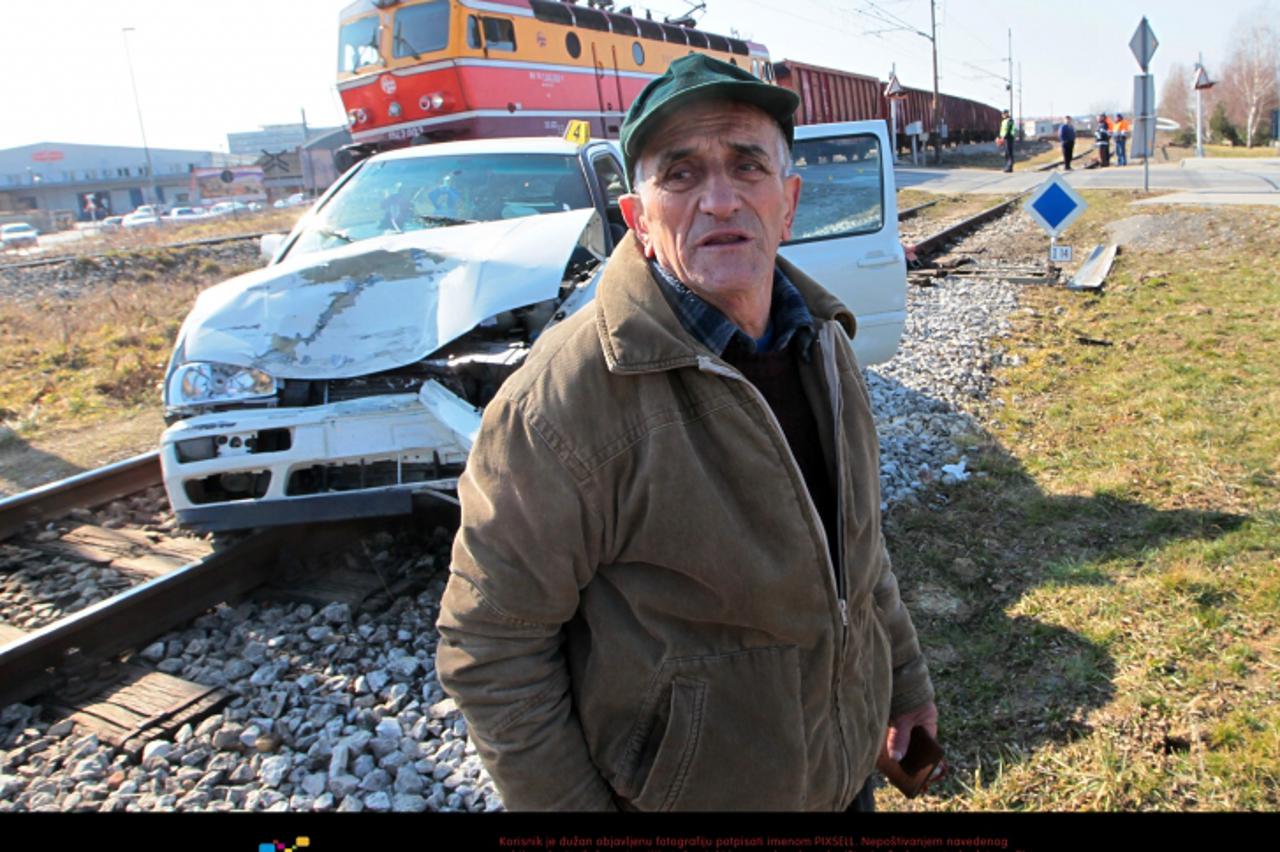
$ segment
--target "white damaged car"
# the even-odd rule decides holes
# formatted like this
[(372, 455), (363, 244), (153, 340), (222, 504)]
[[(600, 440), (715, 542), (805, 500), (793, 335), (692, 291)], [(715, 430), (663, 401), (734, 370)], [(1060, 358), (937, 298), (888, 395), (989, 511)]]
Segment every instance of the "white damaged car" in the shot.
[[(181, 525), (208, 531), (408, 513), (418, 498), (451, 500), (486, 403), (524, 359), (540, 334), (589, 302), (608, 254), (624, 231), (616, 199), (624, 190), (620, 157), (613, 142), (596, 141), (580, 146), (559, 139), (500, 139), (437, 144), (391, 151), (359, 163), (324, 195), (286, 238), (264, 239), (270, 265), (203, 291), (179, 333), (163, 389), (167, 421), (160, 452), (166, 490)], [(798, 129), (795, 168), (806, 180), (795, 232), (783, 253), (842, 298), (859, 319), (854, 348), (864, 364), (892, 356), (905, 320), (905, 260), (898, 239), (892, 170), (881, 153), (888, 150), (883, 122), (860, 122)]]

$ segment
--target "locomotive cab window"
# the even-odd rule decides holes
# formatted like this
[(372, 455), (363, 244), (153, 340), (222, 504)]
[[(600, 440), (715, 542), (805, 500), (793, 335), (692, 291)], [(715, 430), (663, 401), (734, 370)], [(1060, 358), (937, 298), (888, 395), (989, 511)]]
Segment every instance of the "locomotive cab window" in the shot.
[(879, 231), (884, 225), (883, 181), (880, 145), (876, 136), (861, 134), (842, 138), (796, 141), (793, 151), (794, 169), (803, 179), (800, 200), (792, 233), (791, 241), (823, 238)]
[(393, 57), (413, 57), (443, 49), (447, 46), (449, 34), (450, 0), (429, 0), (418, 5), (402, 7), (395, 13), (393, 25)]
[(481, 48), (514, 52), (516, 48), (515, 34), (513, 22), (503, 18), (468, 16), (468, 46), (472, 48)]
[(377, 16), (368, 16), (348, 23), (341, 27), (339, 38), (339, 71), (343, 73), (355, 72), (358, 68), (381, 63), (382, 59), (379, 49), (380, 28)]

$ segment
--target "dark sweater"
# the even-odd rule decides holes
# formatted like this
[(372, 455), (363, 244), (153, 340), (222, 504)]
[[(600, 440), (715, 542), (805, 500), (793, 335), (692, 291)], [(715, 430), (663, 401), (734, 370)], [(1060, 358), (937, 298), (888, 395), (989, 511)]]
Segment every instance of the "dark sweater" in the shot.
[(730, 342), (723, 355), (727, 363), (739, 370), (762, 394), (777, 418), (800, 469), (810, 495), (817, 509), (826, 533), (833, 562), (837, 563), (836, 534), (837, 507), (831, 484), (813, 407), (804, 389), (800, 373), (799, 352), (801, 341), (793, 339), (789, 345), (777, 352), (749, 353), (739, 341)]

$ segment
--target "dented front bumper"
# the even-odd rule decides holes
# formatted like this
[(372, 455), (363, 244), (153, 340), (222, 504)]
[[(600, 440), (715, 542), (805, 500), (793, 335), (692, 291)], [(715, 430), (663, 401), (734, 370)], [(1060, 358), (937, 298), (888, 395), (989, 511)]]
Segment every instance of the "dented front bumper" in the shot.
[(419, 393), (368, 397), (325, 405), (296, 408), (247, 409), (194, 416), (174, 423), (161, 437), (160, 455), (165, 486), (181, 526), (209, 531), (408, 513), (415, 493), (428, 492), (447, 497), (452, 492), (480, 425), (480, 411), (434, 381), (427, 381)]

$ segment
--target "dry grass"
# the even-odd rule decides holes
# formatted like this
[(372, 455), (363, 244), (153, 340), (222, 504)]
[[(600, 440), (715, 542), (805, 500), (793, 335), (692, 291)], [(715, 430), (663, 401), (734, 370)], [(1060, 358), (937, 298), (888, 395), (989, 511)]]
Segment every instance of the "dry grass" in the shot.
[[(954, 618), (916, 617), (938, 686), (942, 734), (954, 768), (951, 779), (918, 803), (880, 790), (881, 807), (932, 810), (1274, 810), (1280, 807), (1280, 429), (1275, 428), (1280, 396), (1280, 211), (1254, 209), (1245, 217), (1221, 210), (1218, 227), (1242, 229), (1239, 245), (1189, 246), (1176, 253), (1122, 253), (1100, 298), (1046, 288), (1026, 289), (1014, 333), (1006, 342), (1011, 364), (1000, 371), (1001, 400), (984, 433), (963, 440), (978, 476), (918, 507), (893, 510), (885, 521), (907, 600), (950, 595), (960, 605)], [(1086, 240), (1109, 219), (1130, 214), (1128, 193), (1090, 194), (1091, 211), (1071, 230)], [(1081, 345), (1080, 330), (1110, 346)]]
[(96, 288), (75, 298), (46, 298), (35, 300), (0, 300), (0, 359), (10, 368), (0, 373), (0, 417), (6, 441), (37, 438), (47, 430), (77, 428), (157, 409), (160, 403), (160, 384), (178, 329), (201, 289), (249, 269), (224, 268), (211, 260), (179, 273), (170, 252), (156, 252), (134, 258), (131, 278)]

